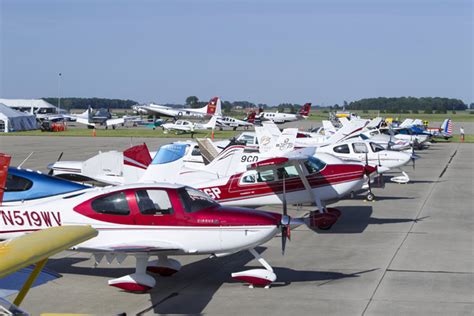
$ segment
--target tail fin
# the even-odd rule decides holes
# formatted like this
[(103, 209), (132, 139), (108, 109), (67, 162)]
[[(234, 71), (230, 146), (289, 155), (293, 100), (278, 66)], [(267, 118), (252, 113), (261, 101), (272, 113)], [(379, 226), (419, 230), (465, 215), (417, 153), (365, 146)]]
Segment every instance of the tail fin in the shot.
[(7, 177), (8, 173), (8, 168), (11, 160), (11, 156), (4, 154), (0, 153), (0, 205), (2, 204), (3, 200), (3, 195), (5, 190)]
[(282, 153), (285, 152), (293, 150), (294, 148), (297, 136), (298, 130), (297, 128), (287, 128), (283, 130), (278, 138), (277, 142), (275, 143), (274, 152)]
[(208, 103), (205, 108), (206, 108), (206, 114), (211, 115), (222, 115), (221, 105), (221, 101), (219, 97), (213, 97)]
[(217, 174), (221, 177), (228, 176), (234, 174), (238, 170), (241, 163), (241, 159), (245, 146), (241, 145), (233, 145), (228, 147), (223, 150), (207, 165), (205, 169)]
[(309, 103), (306, 103), (301, 109), (299, 113), (300, 115), (304, 117), (308, 117), (310, 112), (311, 106), (313, 104)]
[(269, 130), (262, 126), (255, 126), (255, 132), (258, 140), (259, 146), (259, 152), (261, 153), (265, 153), (271, 151), (274, 147), (274, 145), (276, 141), (276, 137), (273, 137)]
[(137, 168), (146, 169), (150, 164), (152, 160), (147, 145), (144, 143), (141, 145), (134, 146), (128, 149), (123, 152), (124, 165), (132, 166)]
[(213, 115), (209, 121), (209, 122), (203, 125), (204, 128), (207, 129), (214, 129), (216, 125), (217, 119), (217, 115)]
[(445, 119), (442, 125), (442, 130), (446, 135), (451, 136), (453, 131), (453, 127), (452, 120), (450, 119)]
[(253, 123), (251, 124), (255, 123), (256, 113), (255, 111), (250, 111), (252, 112), (249, 112), (247, 117), (246, 120), (249, 123)]
[(326, 135), (332, 135), (336, 133), (336, 130), (334, 126), (331, 121), (327, 120), (323, 120), (322, 122), (325, 134)]

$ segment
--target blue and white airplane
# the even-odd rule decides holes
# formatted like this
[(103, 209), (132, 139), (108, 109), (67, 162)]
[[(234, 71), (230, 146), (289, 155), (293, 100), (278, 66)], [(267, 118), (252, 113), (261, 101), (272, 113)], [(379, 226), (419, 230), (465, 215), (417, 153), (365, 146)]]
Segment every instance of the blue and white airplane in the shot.
[(90, 186), (88, 186), (65, 180), (47, 175), (37, 171), (23, 169), (19, 169), (14, 167), (8, 167), (8, 174), (4, 191), (3, 202), (18, 202), (46, 198), (90, 188)]

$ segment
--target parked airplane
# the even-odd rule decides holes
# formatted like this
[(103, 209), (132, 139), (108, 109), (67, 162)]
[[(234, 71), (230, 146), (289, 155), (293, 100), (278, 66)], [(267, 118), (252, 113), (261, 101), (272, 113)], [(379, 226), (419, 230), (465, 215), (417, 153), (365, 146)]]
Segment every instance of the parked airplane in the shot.
[(276, 112), (262, 112), (258, 114), (258, 118), (263, 121), (265, 120), (269, 121), (273, 121), (275, 123), (280, 124), (288, 122), (295, 121), (302, 119), (306, 119), (309, 115), (311, 107), (311, 103), (306, 103), (301, 109), (299, 113), (299, 114), (282, 113)]
[[(180, 270), (181, 264), (176, 260), (168, 258), (172, 255), (197, 255), (226, 256), (246, 249), (263, 265), (264, 269), (253, 269), (232, 274), (233, 278), (248, 283), (252, 286), (269, 286), (277, 277), (270, 265), (256, 252), (255, 248), (281, 233), (283, 253), (290, 234), (290, 225), (298, 225), (305, 224), (312, 229), (327, 222), (325, 214), (313, 214), (305, 218), (291, 218), (287, 214), (286, 203), (284, 203), (283, 215), (262, 211), (221, 206), (202, 192), (182, 185), (149, 183), (114, 187), (92, 188), (38, 202), (26, 202), (10, 207), (4, 204), (0, 208), (0, 236), (4, 239), (11, 239), (33, 231), (55, 226), (85, 224), (90, 225), (99, 232), (98, 236), (71, 248), (75, 251), (92, 253), (98, 263), (105, 257), (109, 263), (116, 259), (120, 263), (128, 256), (134, 256), (137, 260), (135, 273), (111, 280), (107, 284), (127, 291), (138, 292), (146, 291), (154, 287), (156, 282), (147, 272), (163, 275), (170, 275)], [(0, 159), (3, 163), (1, 167), (0, 183), (6, 179), (5, 154)], [(159, 260), (149, 261), (149, 257), (157, 257)]]
[(114, 130), (117, 125), (124, 124), (128, 121), (134, 119), (134, 117), (125, 116), (121, 118), (112, 118), (112, 115), (108, 109), (102, 108), (94, 112), (90, 106), (87, 110), (80, 114), (67, 114), (61, 115), (68, 120), (77, 122), (78, 123), (86, 125), (89, 128), (96, 128), (96, 124), (105, 125), (105, 128), (112, 127)]
[[(355, 138), (333, 144), (319, 147), (316, 150), (317, 153), (325, 153), (333, 155), (347, 161), (357, 161), (368, 164), (373, 166), (377, 166), (377, 172), (380, 174), (394, 170), (400, 170), (404, 176), (393, 177), (392, 181), (400, 183), (408, 183), (410, 179), (406, 173), (401, 168), (410, 162), (418, 158), (416, 155), (398, 151), (388, 150), (381, 146), (369, 140), (362, 140)], [(372, 201), (375, 197), (370, 191), (366, 198)]]
[[(116, 151), (98, 152), (100, 153), (84, 161), (58, 161), (47, 166), (53, 176), (73, 181), (99, 183), (101, 184), (112, 185), (128, 184), (138, 182), (157, 153), (156, 151), (150, 151), (145, 144), (134, 146), (122, 152)], [(202, 156), (197, 143), (188, 141), (181, 141), (163, 145), (159, 150), (161, 156), (174, 150), (176, 144), (183, 144), (186, 148), (183, 158), (183, 162), (186, 167), (197, 168), (204, 165)]]
[(219, 97), (213, 97), (205, 107), (199, 108), (184, 108), (180, 109), (159, 105), (154, 104), (152, 103), (148, 105), (134, 106), (133, 109), (140, 113), (146, 112), (157, 116), (163, 116), (172, 117), (176, 119), (184, 117), (201, 118), (215, 115), (220, 116), (222, 115), (221, 105), (221, 101)]
[(217, 116), (212, 116), (210, 120), (206, 124), (196, 123), (185, 120), (178, 120), (173, 123), (166, 123), (161, 125), (161, 126), (165, 132), (171, 131), (172, 130), (177, 132), (175, 133), (190, 133), (193, 135), (195, 132), (205, 130), (214, 130), (218, 119)]
[(218, 117), (217, 120), (216, 124), (222, 131), (223, 127), (229, 127), (233, 129), (234, 131), (239, 127), (243, 127), (247, 128), (253, 126), (253, 122), (238, 119), (230, 117), (223, 116), (225, 117)]

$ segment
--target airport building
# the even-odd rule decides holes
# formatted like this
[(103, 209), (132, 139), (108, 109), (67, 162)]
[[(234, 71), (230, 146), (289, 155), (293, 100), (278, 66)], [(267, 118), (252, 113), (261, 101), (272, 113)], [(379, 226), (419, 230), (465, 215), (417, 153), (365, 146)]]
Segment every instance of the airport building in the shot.
[(9, 107), (15, 110), (23, 112), (27, 112), (33, 114), (34, 114), (38, 117), (47, 115), (56, 114), (59, 112), (59, 108), (49, 103), (42, 99), (0, 99), (0, 103), (4, 104)]

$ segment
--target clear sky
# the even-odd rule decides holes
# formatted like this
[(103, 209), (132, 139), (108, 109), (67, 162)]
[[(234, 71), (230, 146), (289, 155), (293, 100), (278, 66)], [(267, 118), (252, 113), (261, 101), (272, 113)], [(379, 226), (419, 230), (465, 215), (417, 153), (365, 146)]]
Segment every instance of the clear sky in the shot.
[(62, 72), (61, 91), (62, 96), (128, 98), (141, 102), (182, 103), (188, 95), (195, 95), (204, 101), (217, 94), (225, 100), (244, 100), (275, 105), (283, 102), (302, 103), (309, 101), (318, 104), (330, 105), (367, 97), (388, 96), (442, 96), (459, 98), (468, 103), (474, 102), (473, 61), (473, 2), (457, 0), (317, 0), (313, 1), (271, 0), (226, 1), (222, 0), (173, 0), (165, 1), (81, 0), (1, 0), (0, 31), (0, 98), (34, 98), (58, 95), (58, 73)]

